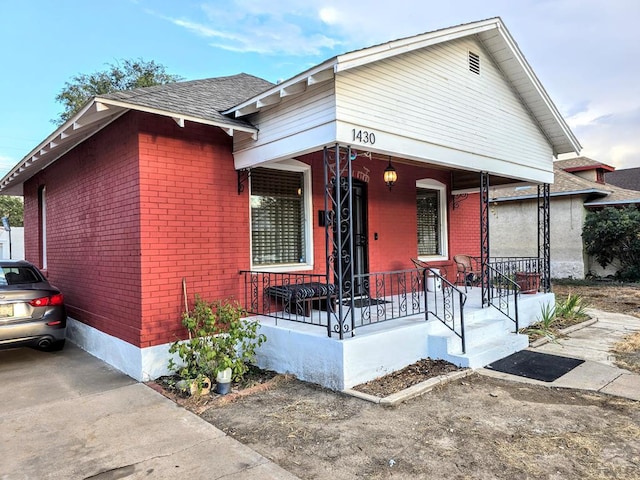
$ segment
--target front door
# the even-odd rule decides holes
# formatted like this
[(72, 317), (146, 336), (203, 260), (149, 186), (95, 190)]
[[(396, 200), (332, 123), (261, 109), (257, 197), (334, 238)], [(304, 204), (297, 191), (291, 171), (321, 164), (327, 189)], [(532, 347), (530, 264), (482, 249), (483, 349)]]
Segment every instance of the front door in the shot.
[[(353, 243), (354, 247), (354, 256), (353, 267), (355, 276), (368, 273), (368, 249), (367, 214), (367, 197), (366, 184), (360, 181), (354, 180), (352, 190), (352, 222), (354, 239)], [(368, 281), (364, 282), (365, 279), (359, 279), (356, 277), (355, 281), (354, 296), (367, 295), (369, 294), (364, 284), (368, 285)]]
[[(345, 296), (353, 296), (355, 297), (368, 295), (368, 290), (365, 286), (369, 283), (363, 278), (358, 278), (359, 275), (368, 273), (368, 239), (367, 216), (367, 187), (366, 183), (353, 179), (351, 195), (352, 205), (351, 215), (350, 219), (348, 209), (341, 209), (341, 221), (344, 227), (343, 232), (349, 232), (348, 224), (351, 219), (351, 223), (353, 236), (353, 260), (349, 262), (348, 256), (344, 256), (342, 262), (343, 282), (342, 286)], [(350, 240), (348, 236), (342, 238), (342, 243), (345, 248), (348, 245)], [(348, 284), (353, 270), (354, 278), (354, 283), (353, 288)], [(342, 188), (347, 187), (347, 182), (341, 183)]]

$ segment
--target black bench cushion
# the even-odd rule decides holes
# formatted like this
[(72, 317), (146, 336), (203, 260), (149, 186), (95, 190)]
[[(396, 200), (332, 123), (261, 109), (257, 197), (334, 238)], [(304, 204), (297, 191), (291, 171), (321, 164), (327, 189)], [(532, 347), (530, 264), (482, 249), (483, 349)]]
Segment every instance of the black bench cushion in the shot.
[(265, 289), (265, 293), (273, 297), (281, 298), (288, 302), (295, 301), (301, 301), (307, 299), (316, 298), (331, 297), (336, 295), (336, 286), (333, 284), (329, 284), (318, 282), (309, 282), (305, 283), (284, 285), (274, 285)]

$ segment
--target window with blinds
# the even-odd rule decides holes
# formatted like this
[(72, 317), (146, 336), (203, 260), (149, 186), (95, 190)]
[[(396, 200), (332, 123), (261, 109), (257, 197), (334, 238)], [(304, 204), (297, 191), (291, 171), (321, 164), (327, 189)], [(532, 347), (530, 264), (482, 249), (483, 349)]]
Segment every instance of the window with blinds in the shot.
[(440, 240), (441, 236), (439, 230), (440, 226), (439, 211), (440, 213), (439, 196), (439, 192), (436, 190), (417, 188), (417, 226), (418, 248), (418, 255), (441, 255), (441, 249)]
[(302, 263), (306, 262), (305, 255), (304, 216), (304, 198), (303, 191), (304, 173), (263, 168), (256, 168), (251, 171), (251, 218), (252, 256), (254, 265), (268, 265)]

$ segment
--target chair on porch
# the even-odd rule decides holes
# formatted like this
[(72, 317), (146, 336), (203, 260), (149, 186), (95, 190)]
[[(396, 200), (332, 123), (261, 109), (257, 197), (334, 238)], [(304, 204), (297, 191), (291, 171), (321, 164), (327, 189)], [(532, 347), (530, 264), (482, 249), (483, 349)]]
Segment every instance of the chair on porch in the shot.
[(481, 279), (481, 271), (477, 259), (468, 255), (461, 254), (453, 256), (453, 259), (456, 265), (456, 285), (464, 285), (466, 293), (468, 287), (477, 286)]
[[(427, 269), (432, 268), (439, 275), (446, 280), (447, 278), (447, 269), (441, 266), (435, 267), (431, 267), (428, 263), (421, 260), (415, 258), (411, 258), (411, 261), (417, 269), (419, 269), (423, 271)], [(433, 277), (432, 273), (428, 272), (426, 277)], [(426, 283), (429, 285), (429, 282)]]

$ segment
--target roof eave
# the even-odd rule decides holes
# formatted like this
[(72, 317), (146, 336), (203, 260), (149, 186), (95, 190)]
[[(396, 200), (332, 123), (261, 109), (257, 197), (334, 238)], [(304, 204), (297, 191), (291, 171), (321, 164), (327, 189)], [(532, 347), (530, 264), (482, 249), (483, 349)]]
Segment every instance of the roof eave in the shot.
[(86, 103), (84, 107), (49, 136), (28, 154), (8, 173), (0, 181), (0, 194), (11, 194), (22, 195), (21, 185), (40, 171), (49, 166), (78, 145), (94, 135), (128, 111), (133, 110), (169, 117), (181, 126), (187, 121), (219, 127), (231, 136), (237, 131), (246, 132), (256, 137), (258, 132), (257, 128), (238, 124), (239, 121), (222, 122), (160, 109), (153, 108), (122, 101), (100, 97), (94, 97)]
[(627, 205), (640, 204), (640, 198), (636, 199), (624, 200), (599, 201), (595, 202), (586, 202), (584, 205), (587, 207), (609, 206), (616, 205)]
[(582, 150), (582, 146), (562, 116), (539, 80), (508, 30), (501, 20), (497, 19), (496, 26), (501, 37), (512, 53), (538, 95), (541, 97), (546, 107), (553, 117), (557, 125), (560, 129), (566, 140), (567, 141), (561, 143), (549, 141), (553, 146), (554, 156), (567, 153), (574, 153), (578, 154)]
[(333, 79), (335, 72), (336, 58), (332, 58), (293, 77), (280, 83), (273, 87), (221, 113), (224, 115), (231, 115), (235, 118), (241, 117), (259, 111), (262, 107), (273, 105), (281, 101), (283, 98), (304, 92), (310, 86)]
[(254, 135), (258, 132), (257, 128), (240, 124), (236, 121), (223, 122), (190, 115), (186, 115), (182, 113), (169, 110), (155, 108), (124, 101), (104, 98), (100, 97), (96, 97), (96, 101), (105, 105), (109, 105), (121, 108), (159, 115), (172, 118), (177, 123), (182, 126), (184, 121), (189, 121), (219, 127), (226, 131), (231, 135), (234, 130), (250, 133)]
[(107, 114), (103, 106), (92, 98), (73, 116), (58, 128), (43, 141), (26, 155), (23, 159), (0, 180), (0, 194), (22, 195), (22, 184), (43, 169), (47, 167), (63, 155), (93, 135), (125, 113), (125, 110), (112, 111)]
[[(592, 194), (601, 195), (605, 196), (610, 194), (610, 191), (606, 191), (594, 189), (588, 189), (586, 190), (582, 190), (562, 192), (551, 192), (550, 197), (570, 196), (575, 195), (587, 195)], [(504, 197), (499, 197), (491, 198), (489, 202), (499, 202), (519, 200), (523, 200), (538, 199), (537, 194), (535, 195), (527, 195)]]

